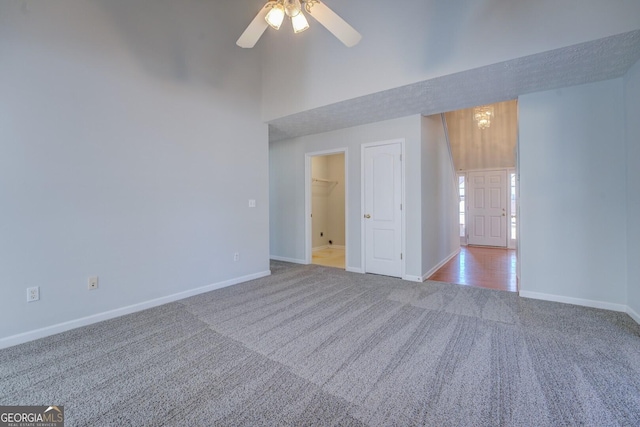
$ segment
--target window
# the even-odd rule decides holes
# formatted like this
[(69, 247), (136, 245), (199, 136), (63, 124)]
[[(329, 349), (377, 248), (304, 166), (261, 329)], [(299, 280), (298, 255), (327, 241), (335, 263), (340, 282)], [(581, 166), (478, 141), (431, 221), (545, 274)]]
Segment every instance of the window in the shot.
[(466, 233), (465, 224), (465, 174), (460, 174), (462, 175), (458, 175), (459, 195), (459, 215), (460, 233), (460, 237), (465, 237)]
[(510, 235), (512, 240), (516, 239), (516, 205), (516, 174), (512, 172), (510, 174)]

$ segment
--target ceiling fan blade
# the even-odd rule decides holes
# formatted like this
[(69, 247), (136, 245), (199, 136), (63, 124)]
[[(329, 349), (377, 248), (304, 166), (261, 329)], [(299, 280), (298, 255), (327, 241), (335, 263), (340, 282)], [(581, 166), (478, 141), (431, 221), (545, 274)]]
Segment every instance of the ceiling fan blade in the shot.
[(349, 48), (355, 45), (360, 41), (362, 36), (351, 26), (332, 10), (323, 3), (316, 1), (308, 2), (307, 12)]
[(270, 2), (267, 2), (238, 39), (236, 43), (239, 46), (243, 48), (253, 48), (268, 26), (268, 24), (265, 19), (267, 14), (271, 8)]

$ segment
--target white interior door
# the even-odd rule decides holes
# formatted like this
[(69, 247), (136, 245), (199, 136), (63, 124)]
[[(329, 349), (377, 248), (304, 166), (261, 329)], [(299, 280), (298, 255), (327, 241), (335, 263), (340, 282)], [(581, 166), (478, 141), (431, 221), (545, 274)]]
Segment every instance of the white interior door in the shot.
[(397, 277), (402, 277), (402, 220), (401, 213), (402, 193), (401, 142), (383, 145), (366, 147), (364, 151), (364, 216), (363, 220), (365, 225), (365, 272)]
[(469, 172), (468, 209), (469, 244), (474, 245), (507, 247), (507, 173), (504, 169), (499, 171), (487, 171)]

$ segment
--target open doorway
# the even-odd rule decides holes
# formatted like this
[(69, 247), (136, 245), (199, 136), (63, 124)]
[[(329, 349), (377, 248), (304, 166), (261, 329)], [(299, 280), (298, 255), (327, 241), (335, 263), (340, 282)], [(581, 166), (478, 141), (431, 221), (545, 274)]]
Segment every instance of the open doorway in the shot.
[(459, 193), (459, 207), (458, 211), (461, 248), (460, 253), (432, 275), (429, 279), (459, 284), (512, 291), (517, 291), (517, 269), (518, 209), (517, 140), (518, 136), (517, 99), (479, 107), (445, 113), (454, 165), (457, 172), (457, 181)]
[(307, 263), (342, 269), (346, 269), (347, 262), (346, 239), (346, 172), (345, 164), (346, 149), (341, 150), (307, 154)]

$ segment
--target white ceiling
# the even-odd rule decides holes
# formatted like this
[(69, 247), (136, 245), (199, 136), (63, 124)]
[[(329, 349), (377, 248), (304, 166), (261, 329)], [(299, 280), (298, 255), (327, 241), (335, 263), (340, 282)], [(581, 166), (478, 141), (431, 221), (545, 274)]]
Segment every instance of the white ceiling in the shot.
[(592, 41), (511, 60), (462, 72), (439, 77), (305, 111), (269, 121), (269, 141), (276, 141), (345, 128), (416, 114), (429, 115), (517, 98), (520, 95), (620, 77), (640, 59), (640, 29)]

